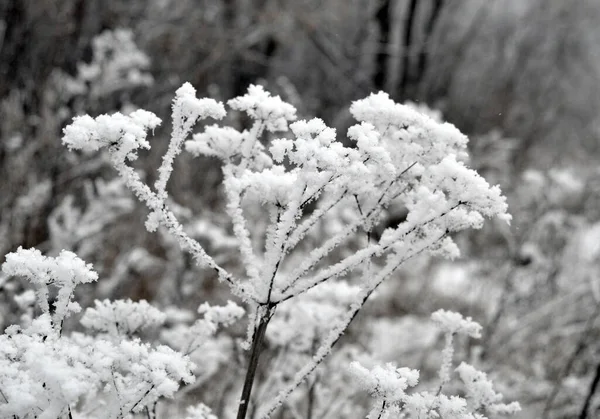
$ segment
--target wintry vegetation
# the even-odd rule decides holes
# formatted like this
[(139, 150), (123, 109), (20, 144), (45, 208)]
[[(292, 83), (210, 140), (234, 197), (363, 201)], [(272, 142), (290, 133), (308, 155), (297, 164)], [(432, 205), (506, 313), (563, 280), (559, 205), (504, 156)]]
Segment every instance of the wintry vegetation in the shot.
[[(249, 408), (258, 409), (260, 417), (269, 417), (320, 366), (374, 291), (406, 261), (423, 252), (454, 258), (459, 252), (450, 235), (466, 228), (481, 228), (484, 216), (509, 219), (506, 202), (498, 187), (492, 187), (459, 160), (465, 158), (467, 139), (451, 125), (439, 123), (409, 107), (396, 104), (383, 92), (354, 103), (350, 110), (359, 123), (347, 130), (356, 146), (346, 147), (336, 140), (336, 132), (319, 119), (295, 121), (289, 127), (294, 136), (274, 139), (265, 146), (261, 137), (288, 130), (288, 122), (296, 120), (296, 109), (257, 86), (250, 86), (247, 94), (227, 102), (232, 109), (246, 113), (253, 123), (249, 131), (209, 124), (189, 141), (185, 141), (198, 120), (225, 118), (225, 106), (212, 99), (196, 99), (194, 87), (187, 83), (177, 90), (172, 113), (173, 134), (152, 189), (127, 162), (137, 160), (139, 149), (149, 149), (148, 131), (157, 128), (162, 121), (149, 111), (137, 110), (126, 116), (122, 114), (77, 117), (64, 130), (63, 142), (71, 149), (92, 153), (103, 149), (126, 185), (150, 210), (145, 226), (150, 232), (164, 227), (200, 266), (212, 269), (249, 310), (247, 341), (241, 345), (250, 351), (236, 417), (245, 418)], [(103, 400), (102, 417), (122, 418), (145, 409), (149, 417), (155, 416), (158, 398), (173, 396), (180, 383), (193, 383), (191, 352), (201, 350), (219, 323), (228, 323), (242, 314), (235, 303), (219, 308), (201, 307), (205, 319), (192, 325), (185, 335), (183, 355), (161, 344), (155, 348), (131, 338), (141, 329), (163, 323), (166, 316), (145, 302), (96, 300), (94, 308), (88, 308), (80, 321), (84, 327), (100, 332), (95, 339), (79, 334), (63, 336), (64, 317), (82, 309), (72, 298), (76, 285), (97, 280), (97, 275), (73, 253), (64, 250), (56, 259), (42, 256), (38, 250), (19, 250), (8, 255), (2, 270), (5, 274), (25, 276), (34, 286), (41, 316), (31, 319), (29, 327), (10, 326), (4, 336), (3, 413), (19, 417), (72, 415), (80, 399)], [(466, 363), (456, 370), (466, 386), (467, 401), (457, 396), (446, 397), (441, 391), (451, 378), (454, 334), (462, 332), (478, 338), (480, 326), (454, 313), (437, 312), (434, 318), (446, 335), (438, 391), (405, 394), (406, 388), (418, 385), (418, 371), (376, 367), (370, 372), (356, 362), (351, 369), (368, 392), (376, 396), (378, 406), (369, 416), (404, 412), (413, 417), (470, 417), (477, 412), (516, 412), (519, 406), (497, 404), (500, 399), (482, 374)], [(220, 265), (185, 230), (170, 207), (166, 187), (184, 143), (189, 152), (222, 159), (224, 191), (244, 274), (239, 278)], [(277, 396), (250, 402), (263, 345), (272, 319), (271, 334), (287, 340), (280, 356), (293, 358), (298, 345), (312, 347), (312, 358), (287, 380), (278, 380), (282, 388), (265, 388)], [(329, 324), (304, 342), (303, 332), (316, 326), (297, 323), (295, 310), (315, 300), (331, 305), (333, 310), (317, 307), (315, 320)], [(406, 207), (406, 221), (383, 231), (377, 241), (370, 234), (390, 205)], [(266, 368), (265, 379), (279, 373)], [(100, 409), (94, 405), (83, 411), (89, 414)], [(280, 305), (286, 319), (277, 319)], [(306, 239), (315, 244), (307, 248), (302, 245)], [(48, 286), (56, 289), (53, 301)]]
[(592, 418), (598, 414), (600, 373), (598, 358), (600, 195), (598, 172), (598, 3), (594, 0), (507, 0), (502, 2), (425, 0), (261, 1), (250, 0), (52, 1), (0, 1), (0, 396), (0, 417), (28, 417), (273, 418), (440, 417)]

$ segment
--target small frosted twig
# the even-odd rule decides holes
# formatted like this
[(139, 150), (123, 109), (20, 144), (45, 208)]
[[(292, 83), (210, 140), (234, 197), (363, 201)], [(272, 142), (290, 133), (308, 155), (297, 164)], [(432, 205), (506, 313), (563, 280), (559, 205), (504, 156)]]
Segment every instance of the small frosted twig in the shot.
[(256, 145), (262, 135), (264, 131), (265, 126), (264, 121), (260, 120), (256, 120), (253, 125), (250, 131), (248, 140), (244, 142), (241, 150), (243, 158), (240, 164), (240, 170), (246, 169), (255, 156), (256, 149)]
[(173, 123), (174, 124), (170, 142), (167, 151), (163, 157), (161, 165), (158, 170), (159, 176), (154, 185), (157, 192), (158, 198), (161, 202), (165, 201), (167, 197), (166, 185), (173, 170), (173, 164), (175, 159), (181, 152), (183, 142), (189, 133), (190, 133), (195, 121), (185, 120), (181, 121), (174, 120)]
[[(353, 234), (360, 226), (362, 222), (356, 222), (346, 227), (335, 236), (330, 238), (317, 248), (313, 249), (299, 267), (292, 272), (292, 278), (286, 286), (281, 290), (282, 300), (288, 298), (293, 292), (289, 293), (288, 291), (293, 288), (300, 279), (301, 279), (321, 261), (343, 242), (347, 238)], [(347, 262), (343, 269), (339, 269), (339, 273), (348, 270), (366, 258), (371, 256), (376, 253), (377, 245), (369, 246), (369, 248), (374, 249), (370, 252), (365, 252), (366, 248), (343, 260), (329, 268), (334, 268), (343, 262)]]
[(320, 207), (314, 210), (309, 217), (299, 224), (290, 236), (286, 244), (287, 248), (294, 248), (305, 236), (310, 229), (315, 226), (318, 221), (344, 199), (347, 193), (347, 189), (341, 192), (338, 197), (332, 200), (326, 206)]
[(451, 333), (445, 333), (445, 346), (442, 352), (442, 363), (440, 367), (439, 373), (440, 383), (437, 394), (441, 394), (444, 385), (450, 381), (450, 371), (452, 367), (452, 363), (454, 354), (453, 337), (455, 336)]
[(157, 197), (160, 202), (164, 203), (167, 197), (166, 186), (172, 172), (174, 160), (181, 152), (183, 142), (190, 133), (197, 120), (200, 118), (212, 117), (218, 119), (225, 117), (225, 110), (222, 104), (208, 98), (198, 99), (195, 97), (196, 92), (190, 83), (186, 83), (177, 90), (173, 103), (172, 117), (173, 127), (171, 138), (167, 151), (158, 170), (159, 176), (155, 183), (155, 187), (157, 192)]
[[(324, 258), (328, 255), (344, 241), (348, 237), (355, 233), (360, 226), (370, 223), (376, 215), (381, 203), (384, 201), (387, 191), (391, 186), (391, 182), (379, 198), (378, 202), (368, 213), (358, 220), (346, 227), (335, 236), (325, 241), (320, 247), (313, 249), (303, 263), (296, 269), (292, 275), (293, 279), (282, 289), (281, 293), (283, 294), (296, 284), (304, 275), (311, 270)], [(325, 213), (317, 213), (315, 220), (307, 221), (310, 223), (304, 228), (308, 229), (314, 225)], [(338, 200), (341, 200), (347, 192), (345, 190)], [(326, 211), (332, 208), (336, 204), (325, 210)]]
[(135, 410), (139, 404), (143, 401), (145, 397), (149, 395), (150, 393), (154, 388), (154, 384), (152, 384), (137, 402), (133, 404), (133, 406), (129, 409), (129, 412), (134, 412), (134, 408)]
[(280, 392), (263, 411), (265, 412), (258, 416), (262, 419), (268, 419), (284, 402), (291, 393), (302, 384), (307, 377), (323, 362), (330, 353), (332, 348), (338, 341), (347, 329), (357, 314), (362, 308), (372, 293), (378, 288), (381, 283), (391, 275), (405, 262), (409, 259), (427, 250), (436, 243), (444, 238), (447, 234), (445, 231), (443, 234), (429, 241), (422, 247), (411, 253), (399, 254), (394, 257), (380, 270), (378, 274), (369, 281), (366, 288), (362, 289), (358, 295), (355, 303), (353, 303), (340, 322), (334, 326), (309, 363), (308, 363), (295, 374), (293, 382)]
[(299, 192), (292, 191), (289, 204), (284, 212), (277, 217), (276, 224), (272, 237), (268, 238), (267, 247), (262, 273), (262, 278), (270, 278), (268, 286), (266, 302), (270, 303), (276, 275), (279, 267), (287, 252), (290, 248), (287, 246), (291, 232), (296, 224), (296, 219), (301, 213), (301, 203), (306, 187), (295, 189)]
[[(417, 163), (413, 163), (406, 168), (395, 180), (391, 181), (383, 191), (376, 203), (365, 215), (361, 209), (362, 218), (349, 225), (336, 236), (329, 239), (318, 248), (311, 251), (308, 257), (300, 267), (296, 269), (292, 279), (281, 292), (283, 294), (297, 283), (304, 275), (311, 270), (322, 260), (343, 242), (346, 238), (355, 233), (358, 228), (365, 225), (369, 225), (377, 216), (380, 210), (388, 204), (394, 197), (390, 197), (388, 193), (391, 187), (400, 180), (403, 175)], [(304, 223), (296, 229), (299, 230), (298, 235), (294, 240), (300, 240), (313, 225), (329, 210), (336, 204), (343, 199), (347, 191), (345, 190), (337, 201), (323, 212), (315, 214), (315, 219), (309, 218), (306, 225)], [(301, 227), (307, 231), (301, 231)], [(293, 236), (297, 235), (295, 230)], [(403, 192), (407, 189), (403, 187)]]
[(385, 413), (386, 407), (386, 400), (384, 399), (382, 403), (380, 408), (379, 409), (379, 415), (378, 413), (377, 419), (381, 419), (383, 414)]
[(207, 266), (215, 270), (219, 274), (219, 279), (228, 282), (233, 293), (242, 298), (247, 298), (254, 299), (254, 296), (228, 272), (214, 261), (214, 259), (208, 255), (199, 243), (188, 235), (185, 232), (173, 213), (167, 209), (165, 205), (160, 201), (156, 195), (147, 185), (143, 183), (134, 169), (126, 165), (124, 161), (113, 159), (113, 163), (118, 173), (124, 180), (129, 189), (156, 214), (159, 215), (159, 219), (167, 230), (176, 238), (179, 244), (183, 249), (187, 249), (192, 255), (197, 264), (201, 266)]
[[(354, 269), (368, 259), (378, 254), (381, 254), (390, 249), (394, 244), (404, 239), (419, 228), (430, 224), (443, 217), (462, 204), (460, 203), (454, 205), (450, 205), (445, 209), (441, 211), (427, 220), (423, 221), (416, 225), (410, 226), (402, 224), (396, 228), (394, 232), (389, 235), (384, 242), (380, 241), (379, 243), (370, 245), (343, 259), (337, 263), (320, 271), (304, 285), (300, 288), (295, 290), (289, 286), (281, 292), (281, 296), (274, 301), (281, 302), (287, 300), (297, 295), (305, 292), (319, 284), (325, 281), (339, 276)], [(300, 278), (297, 276), (294, 283)]]
[(248, 308), (248, 321), (247, 327), (246, 338), (241, 344), (242, 349), (247, 350), (249, 349), (253, 341), (254, 337), (254, 333), (256, 328), (258, 324), (258, 320), (262, 315), (263, 306), (257, 304), (253, 304), (252, 306)]
[(246, 226), (246, 222), (241, 205), (242, 190), (235, 177), (232, 164), (227, 164), (223, 166), (224, 181), (223, 182), (227, 199), (226, 211), (231, 219), (234, 233), (237, 239), (240, 252), (245, 269), (248, 276), (255, 284), (259, 284), (259, 270), (257, 266), (257, 258), (254, 253), (250, 237), (250, 233)]

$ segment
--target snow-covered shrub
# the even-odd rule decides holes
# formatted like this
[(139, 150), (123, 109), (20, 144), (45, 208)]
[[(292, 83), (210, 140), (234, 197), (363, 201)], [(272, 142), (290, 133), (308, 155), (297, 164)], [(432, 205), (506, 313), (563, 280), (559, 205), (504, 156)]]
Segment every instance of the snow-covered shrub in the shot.
[[(228, 101), (233, 110), (245, 113), (254, 124), (246, 130), (210, 125), (186, 141), (196, 123), (204, 118), (221, 119), (227, 114), (224, 105), (211, 99), (196, 99), (194, 87), (186, 82), (176, 93), (173, 105), (171, 141), (153, 186), (146, 184), (128, 162), (138, 159), (139, 149), (149, 149), (148, 131), (156, 129), (162, 121), (153, 114), (142, 109), (127, 115), (121, 114), (77, 117), (64, 131), (63, 142), (69, 149), (90, 152), (105, 150), (110, 160), (127, 185), (150, 210), (146, 225), (150, 232), (164, 227), (200, 265), (213, 270), (248, 307), (250, 312), (247, 342), (250, 354), (237, 417), (245, 417), (265, 336), (305, 349), (312, 340), (313, 356), (259, 413), (260, 417), (268, 417), (323, 362), (361, 308), (383, 281), (392, 276), (404, 262), (424, 252), (453, 258), (459, 254), (450, 234), (468, 228), (480, 228), (485, 217), (498, 217), (508, 221), (507, 206), (498, 187), (492, 187), (465, 164), (467, 138), (450, 124), (437, 122), (409, 107), (396, 104), (384, 93), (373, 94), (352, 104), (350, 111), (358, 123), (347, 131), (353, 146), (347, 147), (337, 140), (336, 132), (319, 119), (297, 121), (295, 108), (257, 86), (251, 86), (246, 95)], [(245, 274), (235, 275), (206, 253), (204, 248), (185, 231), (175, 214), (168, 199), (167, 185), (173, 169), (173, 162), (184, 146), (191, 154), (215, 157), (222, 161), (226, 211), (230, 218)], [(391, 204), (404, 206), (408, 213), (405, 221), (384, 231), (376, 241), (371, 233)], [(302, 334), (287, 336), (278, 328), (267, 333), (268, 325), (280, 323), (279, 316), (288, 317), (288, 324), (303, 328)], [(311, 310), (327, 292), (333, 292), (330, 312)], [(338, 290), (347, 288), (334, 286), (344, 279), (350, 283), (353, 292), (337, 298)], [(343, 223), (322, 224), (332, 212), (344, 215)], [(297, 306), (300, 310), (286, 311), (286, 305), (302, 301), (310, 294), (316, 296)], [(302, 241), (315, 237), (317, 231), (320, 240), (307, 248)], [(289, 319), (305, 312), (307, 324)], [(351, 242), (352, 251), (342, 251)]]

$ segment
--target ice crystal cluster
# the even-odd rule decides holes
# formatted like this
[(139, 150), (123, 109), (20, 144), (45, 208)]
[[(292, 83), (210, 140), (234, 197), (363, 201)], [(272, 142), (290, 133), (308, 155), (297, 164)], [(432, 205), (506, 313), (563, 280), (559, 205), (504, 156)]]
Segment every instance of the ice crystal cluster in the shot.
[[(409, 106), (399, 105), (382, 92), (354, 102), (349, 110), (358, 123), (348, 129), (346, 143), (321, 119), (298, 120), (295, 108), (257, 85), (227, 103), (232, 112), (245, 115), (251, 123), (245, 129), (214, 124), (228, 115), (224, 105), (212, 99), (199, 99), (189, 82), (178, 88), (173, 102), (171, 139), (152, 186), (129, 164), (151, 145), (148, 137), (162, 122), (155, 114), (142, 110), (124, 114), (76, 117), (64, 130), (63, 143), (71, 150), (106, 153), (126, 186), (149, 208), (146, 227), (150, 232), (160, 228), (171, 234), (201, 267), (212, 269), (249, 310), (248, 332), (244, 347), (251, 350), (237, 417), (246, 417), (259, 355), (265, 338), (279, 348), (309, 354), (305, 363), (268, 399), (253, 407), (256, 417), (269, 417), (321, 365), (362, 307), (383, 281), (392, 277), (405, 261), (425, 252), (452, 258), (459, 254), (451, 234), (467, 228), (481, 228), (484, 218), (510, 219), (502, 192), (465, 165), (467, 138), (451, 124), (438, 122)], [(108, 406), (102, 417), (123, 417), (146, 408), (150, 412), (159, 398), (173, 395), (180, 383), (193, 382), (195, 367), (190, 360), (211, 339), (219, 325), (228, 325), (245, 314), (234, 302), (222, 307), (200, 306), (203, 317), (188, 328), (166, 331), (177, 350), (145, 343), (136, 336), (141, 329), (159, 326), (165, 316), (146, 303), (98, 301), (85, 312), (80, 322), (91, 333), (62, 336), (58, 324), (78, 306), (70, 300), (75, 285), (97, 279), (88, 265), (66, 251), (57, 258), (46, 258), (34, 250), (18, 250), (4, 265), (5, 274), (26, 276), (32, 281), (43, 314), (22, 329), (14, 325), (3, 336), (0, 389), (5, 400), (0, 414), (49, 418), (69, 413), (84, 396), (95, 395)], [(186, 230), (176, 216), (167, 189), (176, 157), (185, 149), (189, 153), (218, 159), (222, 166), (225, 205), (242, 270), (221, 266)], [(456, 370), (467, 386), (467, 399), (426, 392), (406, 393), (419, 382), (417, 371), (386, 365), (370, 369), (351, 364), (365, 389), (383, 404), (382, 413), (402, 408), (406, 412), (437, 412), (443, 417), (468, 417), (469, 406), (496, 407), (498, 399), (484, 383), (485, 377), (463, 365)], [(447, 335), (440, 377), (443, 386), (451, 378), (452, 338), (455, 334), (479, 335), (478, 325), (448, 312), (437, 312), (433, 319)], [(399, 224), (382, 228), (389, 206), (405, 208), (408, 216)], [(189, 418), (213, 418), (212, 413), (203, 404), (189, 408)], [(48, 301), (47, 285), (58, 287), (57, 300)], [(196, 133), (191, 132), (199, 121), (204, 121)]]

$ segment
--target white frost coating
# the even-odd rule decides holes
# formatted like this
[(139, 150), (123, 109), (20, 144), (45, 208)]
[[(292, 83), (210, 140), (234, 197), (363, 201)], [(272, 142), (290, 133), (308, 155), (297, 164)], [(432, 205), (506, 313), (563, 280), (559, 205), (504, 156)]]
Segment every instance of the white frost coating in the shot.
[(204, 155), (217, 157), (225, 161), (227, 161), (241, 154), (241, 148), (243, 143), (247, 141), (248, 131), (242, 133), (235, 129), (230, 127), (220, 127), (216, 125), (212, 125), (206, 127), (203, 133), (194, 134), (192, 140), (186, 141), (185, 146), (186, 150), (195, 156)]
[(355, 101), (349, 109), (352, 114), (358, 121), (371, 123), (389, 145), (388, 149), (397, 165), (402, 160), (420, 161), (424, 164), (434, 164), (450, 154), (457, 154), (461, 159), (465, 157), (468, 140), (456, 127), (448, 123), (441, 124), (428, 116), (420, 113), (412, 107), (393, 102), (386, 93), (379, 92), (359, 101)]
[(77, 303), (71, 301), (75, 287), (79, 284), (97, 281), (98, 276), (92, 269), (92, 265), (86, 263), (71, 252), (64, 250), (55, 258), (43, 256), (38, 249), (23, 249), (19, 247), (16, 252), (10, 253), (6, 256), (6, 261), (2, 266), (2, 271), (7, 275), (24, 276), (34, 285), (38, 304), (44, 313), (50, 314), (49, 291), (50, 284), (59, 291), (53, 304), (54, 308), (52, 320), (55, 331), (59, 334), (62, 322), (66, 316), (73, 312), (77, 312), (81, 309)]
[(291, 105), (282, 101), (279, 96), (272, 96), (259, 85), (251, 85), (248, 89), (248, 93), (243, 96), (232, 99), (228, 101), (228, 105), (233, 109), (246, 112), (252, 118), (256, 120), (264, 121), (266, 129), (271, 132), (282, 131), (286, 131), (288, 122), (296, 120), (296, 109)]
[(484, 408), (494, 414), (513, 415), (521, 410), (519, 404), (514, 402), (509, 404), (501, 403), (503, 396), (495, 392), (492, 383), (484, 372), (479, 371), (470, 365), (463, 362), (455, 369), (465, 386), (466, 396), (468, 402), (474, 411)]
[(194, 406), (187, 407), (187, 414), (185, 419), (218, 419), (212, 412), (210, 408), (202, 403)]
[(457, 334), (461, 334), (469, 336), (473, 338), (480, 338), (482, 326), (469, 317), (465, 318), (459, 313), (444, 310), (440, 309), (432, 314), (431, 317), (433, 321), (443, 333)]
[(166, 315), (156, 308), (151, 306), (147, 301), (143, 300), (136, 302), (129, 300), (104, 301), (94, 300), (95, 307), (86, 309), (83, 317), (81, 318), (80, 323), (87, 328), (102, 332), (105, 332), (114, 337), (129, 336), (133, 335), (142, 329), (159, 326), (165, 321)]
[(238, 240), (238, 244), (247, 275), (255, 285), (259, 282), (259, 262), (255, 256), (246, 222), (241, 205), (241, 197), (243, 189), (243, 184), (235, 177), (232, 165), (225, 165), (223, 168), (224, 180), (224, 184), (227, 200), (226, 210), (232, 221), (234, 234)]
[(228, 326), (241, 318), (245, 313), (243, 308), (229, 300), (225, 306), (212, 306), (207, 303), (202, 304), (198, 309), (198, 313), (203, 314), (206, 321), (213, 323)]
[(445, 333), (445, 345), (442, 351), (442, 360), (438, 375), (440, 379), (440, 388), (450, 381), (450, 374), (452, 366), (454, 355), (454, 350), (453, 339), (454, 335), (451, 333)]
[[(447, 342), (446, 348), (442, 352), (443, 361), (439, 373), (441, 380), (438, 390), (422, 390), (417, 392), (410, 388), (416, 386), (418, 379), (418, 371), (405, 368), (397, 368), (393, 364), (377, 365), (367, 369), (355, 361), (350, 364), (350, 370), (359, 388), (369, 393), (374, 399), (373, 409), (367, 418), (399, 417), (427, 419), (487, 419), (487, 414), (494, 415), (500, 414), (512, 415), (520, 411), (519, 403), (501, 404), (502, 395), (496, 393), (486, 374), (463, 362), (456, 370), (464, 388), (463, 392), (466, 396), (449, 395), (444, 393), (444, 385), (451, 380), (449, 367), (453, 361), (452, 330), (457, 330), (456, 327), (445, 327)], [(472, 325), (466, 325), (464, 319), (459, 314), (439, 311), (433, 317), (442, 318), (442, 323), (459, 324), (460, 333), (474, 332)]]
[(63, 129), (63, 142), (70, 150), (81, 150), (85, 152), (93, 152), (105, 147), (110, 147), (115, 157), (121, 161), (137, 159), (137, 150), (141, 148), (149, 149), (150, 145), (147, 140), (147, 130), (156, 128), (161, 122), (159, 118), (149, 112), (138, 110), (128, 116), (118, 113), (111, 115), (101, 115), (94, 119), (87, 115), (74, 118), (72, 124)]
[(349, 369), (354, 378), (359, 382), (359, 386), (373, 396), (378, 398), (382, 398), (391, 402), (401, 401), (405, 396), (405, 390), (418, 384), (419, 376), (419, 371), (407, 368), (397, 368), (393, 363), (388, 363), (383, 366), (376, 365), (369, 370), (355, 361), (350, 363)]
[[(247, 113), (254, 122), (248, 130), (210, 125), (184, 144), (191, 154), (216, 157), (222, 160), (227, 213), (232, 223), (246, 278), (238, 280), (215, 262), (196, 241), (190, 238), (167, 206), (166, 184), (184, 140), (199, 117), (224, 117), (222, 106), (213, 101), (196, 99), (193, 87), (186, 83), (177, 92), (173, 108), (173, 132), (170, 145), (161, 165), (154, 192), (125, 161), (135, 158), (137, 148), (147, 147), (146, 130), (158, 123), (151, 115), (142, 113), (113, 119), (122, 131), (114, 132), (104, 126), (113, 122), (110, 116), (98, 121), (84, 117), (65, 129), (65, 143), (71, 147), (92, 150), (107, 146), (111, 160), (129, 187), (151, 210), (146, 226), (151, 231), (163, 225), (197, 261), (214, 269), (251, 308), (252, 320), (249, 325), (249, 343), (258, 337), (253, 336), (254, 326), (272, 321), (265, 335), (276, 345), (293, 345), (307, 351), (319, 336), (320, 347), (310, 363), (297, 373), (289, 387), (283, 390), (263, 412), (272, 412), (323, 361), (372, 292), (404, 262), (415, 255), (426, 252), (450, 258), (458, 256), (458, 248), (449, 234), (468, 228), (481, 228), (484, 218), (497, 217), (509, 221), (506, 202), (498, 187), (493, 187), (463, 163), (468, 139), (450, 124), (442, 124), (408, 106), (396, 104), (383, 92), (352, 103), (350, 111), (358, 121), (347, 133), (354, 147), (346, 147), (336, 139), (336, 131), (317, 118), (290, 123), (297, 118), (294, 107), (271, 95), (259, 86), (251, 86), (246, 95), (228, 101), (230, 108)], [(447, 335), (447, 348), (442, 355), (441, 384), (450, 381), (453, 352), (452, 337), (456, 332), (477, 336), (481, 328), (469, 319), (457, 319), (445, 312), (437, 312), (433, 317)], [(468, 417), (464, 399), (442, 395), (426, 395), (419, 393), (402, 401), (408, 407), (424, 413), (433, 412), (451, 417)], [(356, 277), (361, 273), (360, 290), (353, 300), (337, 305), (324, 305), (314, 294), (324, 290), (332, 280), (337, 282), (345, 276)], [(372, 233), (385, 218), (388, 206), (407, 210), (406, 220), (383, 231), (377, 240)], [(205, 319), (193, 326), (197, 337), (212, 335), (217, 326), (208, 317), (221, 315), (206, 308)], [(186, 353), (196, 351), (203, 343), (189, 335), (183, 341)], [(305, 338), (295, 340), (284, 329), (291, 324), (303, 328)], [(304, 323), (281, 318), (278, 313), (293, 315), (293, 309), (305, 314)], [(264, 132), (288, 131), (292, 131), (276, 140)], [(240, 310), (225, 311), (235, 319)], [(330, 323), (330, 333), (322, 328)]]
[[(77, 333), (66, 335), (62, 330), (62, 321), (67, 314), (76, 310), (70, 300), (76, 285), (97, 280), (97, 276), (87, 264), (70, 252), (64, 251), (56, 258), (42, 256), (36, 249), (20, 250), (8, 255), (2, 269), (5, 274), (26, 276), (38, 291), (38, 302), (43, 312), (25, 328), (15, 325), (9, 326), (0, 337), (0, 380), (3, 400), (0, 404), (0, 417), (36, 417), (50, 419), (69, 415), (79, 405), (83, 411), (90, 411), (88, 404), (99, 396), (106, 405), (101, 417), (109, 419), (122, 419), (153, 405), (159, 398), (173, 396), (182, 382), (189, 384), (195, 379), (192, 373), (194, 366), (187, 357), (165, 346), (154, 346), (125, 337), (105, 339), (103, 334), (94, 337)], [(96, 308), (86, 314), (88, 322), (100, 330), (109, 330), (107, 323), (111, 317), (116, 321), (129, 322), (124, 330), (132, 332), (146, 324), (160, 322), (164, 316), (144, 303), (116, 302), (112, 304), (97, 302)], [(52, 318), (49, 311), (48, 289), (50, 285), (57, 289)]]
[(181, 151), (182, 144), (191, 131), (197, 120), (211, 117), (215, 119), (220, 119), (224, 117), (226, 113), (223, 104), (208, 98), (199, 99), (195, 97), (196, 91), (190, 83), (185, 83), (177, 90), (173, 104), (172, 115), (173, 129), (168, 149), (158, 170), (159, 176), (155, 184), (158, 197), (162, 203), (167, 198), (166, 185), (173, 169), (173, 164), (176, 157)]

